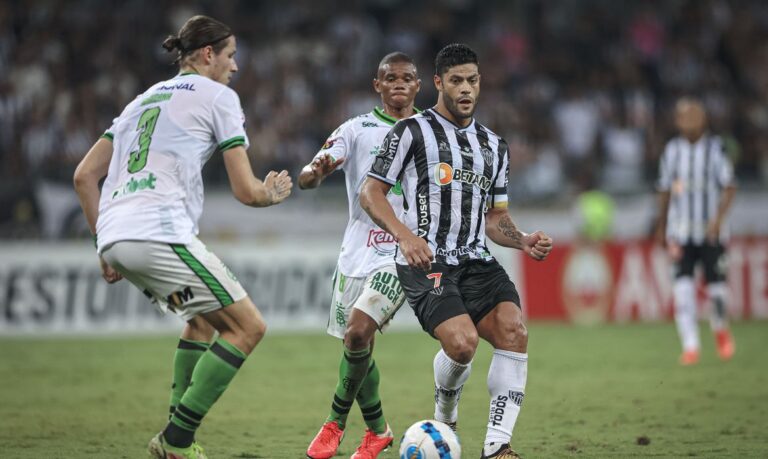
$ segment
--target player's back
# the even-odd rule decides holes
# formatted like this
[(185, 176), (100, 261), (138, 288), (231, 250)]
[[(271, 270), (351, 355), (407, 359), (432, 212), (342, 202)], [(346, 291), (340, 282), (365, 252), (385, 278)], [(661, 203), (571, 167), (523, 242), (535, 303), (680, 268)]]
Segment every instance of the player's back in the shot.
[(113, 154), (100, 202), (97, 229), (100, 249), (110, 243), (120, 240), (142, 240), (175, 243), (186, 243), (196, 234), (203, 203), (202, 167), (216, 149), (224, 150), (237, 145), (247, 145), (243, 124), (243, 115), (236, 93), (224, 85), (197, 74), (181, 74), (172, 79), (155, 84), (128, 105), (105, 135), (113, 140)]

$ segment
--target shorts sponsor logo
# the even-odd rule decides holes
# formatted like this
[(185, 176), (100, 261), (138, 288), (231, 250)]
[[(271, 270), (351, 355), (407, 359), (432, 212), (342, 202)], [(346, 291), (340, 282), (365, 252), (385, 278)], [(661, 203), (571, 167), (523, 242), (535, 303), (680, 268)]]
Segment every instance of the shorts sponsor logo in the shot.
[(395, 238), (384, 230), (375, 230), (371, 229), (368, 236), (367, 247), (373, 248), (374, 251), (379, 255), (384, 256), (391, 255), (394, 253), (396, 246), (396, 242)]
[(395, 274), (384, 271), (379, 271), (374, 274), (370, 280), (369, 287), (373, 290), (379, 293), (385, 297), (390, 301), (394, 303), (402, 294), (403, 290), (398, 278)]
[(418, 230), (417, 234), (419, 237), (423, 237), (427, 235), (427, 230), (429, 226), (429, 203), (427, 195), (423, 193), (419, 193), (417, 196), (418, 210)]
[(345, 309), (342, 302), (335, 302), (335, 319), (337, 324), (342, 327), (346, 327), (347, 319), (346, 321)]
[(166, 299), (168, 304), (175, 309), (183, 309), (183, 305), (189, 301), (189, 300), (194, 299), (194, 295), (190, 287), (186, 287), (182, 290), (169, 294)]
[(440, 162), (436, 165), (434, 173), (435, 177), (435, 183), (441, 186), (445, 186), (451, 184), (453, 181), (470, 184), (478, 187), (485, 191), (489, 190), (491, 186), (491, 180), (487, 177), (472, 170), (462, 169), (454, 169), (450, 164)]

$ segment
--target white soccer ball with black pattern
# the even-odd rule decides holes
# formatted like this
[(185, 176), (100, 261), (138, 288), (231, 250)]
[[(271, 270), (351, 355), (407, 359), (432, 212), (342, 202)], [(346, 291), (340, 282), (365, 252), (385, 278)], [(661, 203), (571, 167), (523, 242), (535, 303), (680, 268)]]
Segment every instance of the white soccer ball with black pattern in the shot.
[(399, 452), (400, 459), (459, 459), (461, 456), (461, 446), (458, 438), (455, 432), (446, 424), (433, 420), (422, 420), (409, 427), (402, 437)]

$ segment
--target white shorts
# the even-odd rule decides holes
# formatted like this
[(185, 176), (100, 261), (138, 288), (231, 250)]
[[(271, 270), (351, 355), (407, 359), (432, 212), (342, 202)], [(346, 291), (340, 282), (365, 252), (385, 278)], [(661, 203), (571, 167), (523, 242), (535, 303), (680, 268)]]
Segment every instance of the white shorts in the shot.
[(334, 276), (331, 306), (327, 330), (328, 334), (343, 339), (351, 312), (353, 308), (358, 309), (365, 313), (376, 322), (381, 333), (386, 328), (389, 322), (405, 300), (405, 294), (397, 276), (396, 268), (394, 263), (382, 267), (365, 278), (361, 277), (346, 277), (337, 270)]
[(102, 256), (106, 262), (152, 299), (164, 313), (170, 308), (186, 321), (199, 314), (217, 310), (245, 298), (247, 294), (230, 270), (195, 237), (189, 244), (173, 244), (143, 241), (119, 241), (103, 249)]

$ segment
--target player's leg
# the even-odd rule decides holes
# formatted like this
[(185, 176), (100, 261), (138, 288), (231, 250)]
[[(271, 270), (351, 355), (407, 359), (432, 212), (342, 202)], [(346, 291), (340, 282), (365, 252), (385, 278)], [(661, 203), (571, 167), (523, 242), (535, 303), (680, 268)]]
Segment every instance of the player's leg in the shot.
[(683, 350), (680, 360), (681, 364), (688, 365), (697, 363), (699, 358), (700, 341), (697, 320), (694, 273), (694, 267), (698, 257), (698, 247), (686, 244), (682, 249), (682, 258), (676, 262), (676, 276), (673, 288), (675, 322)]
[(202, 317), (219, 332), (219, 336), (201, 356), (193, 371), (190, 385), (183, 395), (162, 436), (167, 443), (178, 448), (187, 448), (193, 443), (195, 432), (210, 409), (224, 392), (248, 356), (264, 335), (266, 326), (260, 313), (249, 298), (245, 297), (223, 308), (202, 313)]
[(435, 419), (455, 427), (458, 417), (458, 405), (462, 389), (471, 372), (471, 364), (478, 342), (478, 337), (474, 324), (468, 315), (458, 285), (460, 272), (459, 268), (433, 262), (431, 271), (427, 272), (404, 265), (397, 265), (398, 276), (409, 303), (424, 330), (440, 341), (441, 347), (433, 361), (435, 389)]
[(494, 349), (487, 380), (488, 390), (491, 397), (486, 436), (484, 444), (484, 457), (492, 457), (509, 447), (512, 435), (523, 401), (527, 379), (527, 364), (528, 360), (527, 347), (528, 339), (527, 330), (523, 322), (521, 308), (509, 300), (500, 303), (477, 324), (478, 334), (492, 345)]
[(711, 305), (710, 318), (711, 329), (715, 335), (718, 354), (722, 360), (729, 360), (735, 352), (735, 343), (729, 327), (727, 308), (726, 264), (724, 247), (720, 244), (708, 245), (704, 246), (702, 256), (709, 300)]
[(188, 387), (192, 377), (192, 373), (199, 359), (208, 348), (216, 330), (201, 317), (192, 317), (186, 324), (181, 334), (174, 357), (173, 366), (173, 377), (171, 389), (170, 401), (169, 418), (172, 416), (181, 398)]
[(488, 374), (487, 383), (490, 399), (489, 415), (482, 457), (506, 458), (518, 456), (509, 446), (513, 432), (523, 401), (527, 379), (527, 355), (528, 336), (520, 306), (520, 299), (515, 287), (502, 267), (496, 262), (478, 262), (468, 265), (460, 286), (470, 315), (477, 325), (478, 335), (491, 344), (494, 349)]
[[(326, 420), (307, 448), (306, 454), (309, 459), (325, 459), (335, 456), (340, 444), (343, 439), (346, 422), (352, 403), (346, 402), (338, 396), (339, 392), (345, 393), (344, 381), (350, 366), (348, 357), (352, 357), (353, 365), (358, 360), (353, 357), (354, 351), (350, 352), (343, 348), (338, 371), (339, 377), (331, 402), (331, 408)], [(350, 321), (354, 303), (360, 295), (364, 287), (364, 278), (347, 277), (337, 270), (334, 274), (330, 313), (327, 329), (327, 333), (338, 338), (343, 342), (348, 325)], [(353, 394), (351, 400), (355, 400)]]

